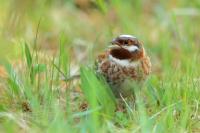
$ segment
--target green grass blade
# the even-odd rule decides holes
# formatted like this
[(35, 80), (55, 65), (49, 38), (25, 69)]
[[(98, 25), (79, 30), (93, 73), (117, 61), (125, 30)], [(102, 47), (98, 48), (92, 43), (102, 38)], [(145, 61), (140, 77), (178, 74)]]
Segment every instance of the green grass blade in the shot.
[(30, 51), (30, 50), (27, 43), (25, 43), (25, 55), (27, 64), (29, 68), (30, 69), (32, 65), (32, 57)]

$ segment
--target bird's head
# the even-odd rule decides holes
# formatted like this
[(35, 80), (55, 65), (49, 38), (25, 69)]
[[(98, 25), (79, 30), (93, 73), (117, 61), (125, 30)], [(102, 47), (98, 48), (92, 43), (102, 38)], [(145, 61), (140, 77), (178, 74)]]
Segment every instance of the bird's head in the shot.
[(137, 61), (143, 57), (145, 53), (142, 44), (140, 43), (136, 37), (129, 35), (121, 35), (115, 38), (111, 41), (110, 50), (110, 56), (114, 59), (126, 61), (130, 62)]

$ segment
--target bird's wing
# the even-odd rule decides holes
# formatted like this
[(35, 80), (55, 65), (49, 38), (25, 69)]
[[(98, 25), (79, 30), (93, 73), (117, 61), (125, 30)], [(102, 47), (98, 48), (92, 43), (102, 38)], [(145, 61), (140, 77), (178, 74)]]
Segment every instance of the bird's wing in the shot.
[(151, 71), (151, 62), (149, 57), (147, 56), (146, 56), (142, 59), (141, 63), (144, 74), (149, 75)]

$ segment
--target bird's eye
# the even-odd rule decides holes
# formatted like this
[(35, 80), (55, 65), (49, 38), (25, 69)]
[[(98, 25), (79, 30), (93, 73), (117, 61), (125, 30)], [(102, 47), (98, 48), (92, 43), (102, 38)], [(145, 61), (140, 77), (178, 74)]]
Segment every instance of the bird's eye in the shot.
[(121, 40), (117, 41), (121, 44), (123, 44), (123, 41)]
[(124, 43), (127, 44), (128, 44), (128, 40), (125, 40)]

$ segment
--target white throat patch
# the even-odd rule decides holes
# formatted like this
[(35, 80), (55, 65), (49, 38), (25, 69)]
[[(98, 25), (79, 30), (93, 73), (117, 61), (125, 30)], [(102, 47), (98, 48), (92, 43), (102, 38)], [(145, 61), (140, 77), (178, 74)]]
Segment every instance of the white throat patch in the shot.
[(109, 60), (110, 60), (122, 66), (130, 66), (135, 67), (140, 63), (138, 61), (134, 62), (130, 62), (129, 60), (125, 59), (121, 60), (116, 58), (111, 55), (109, 55)]

